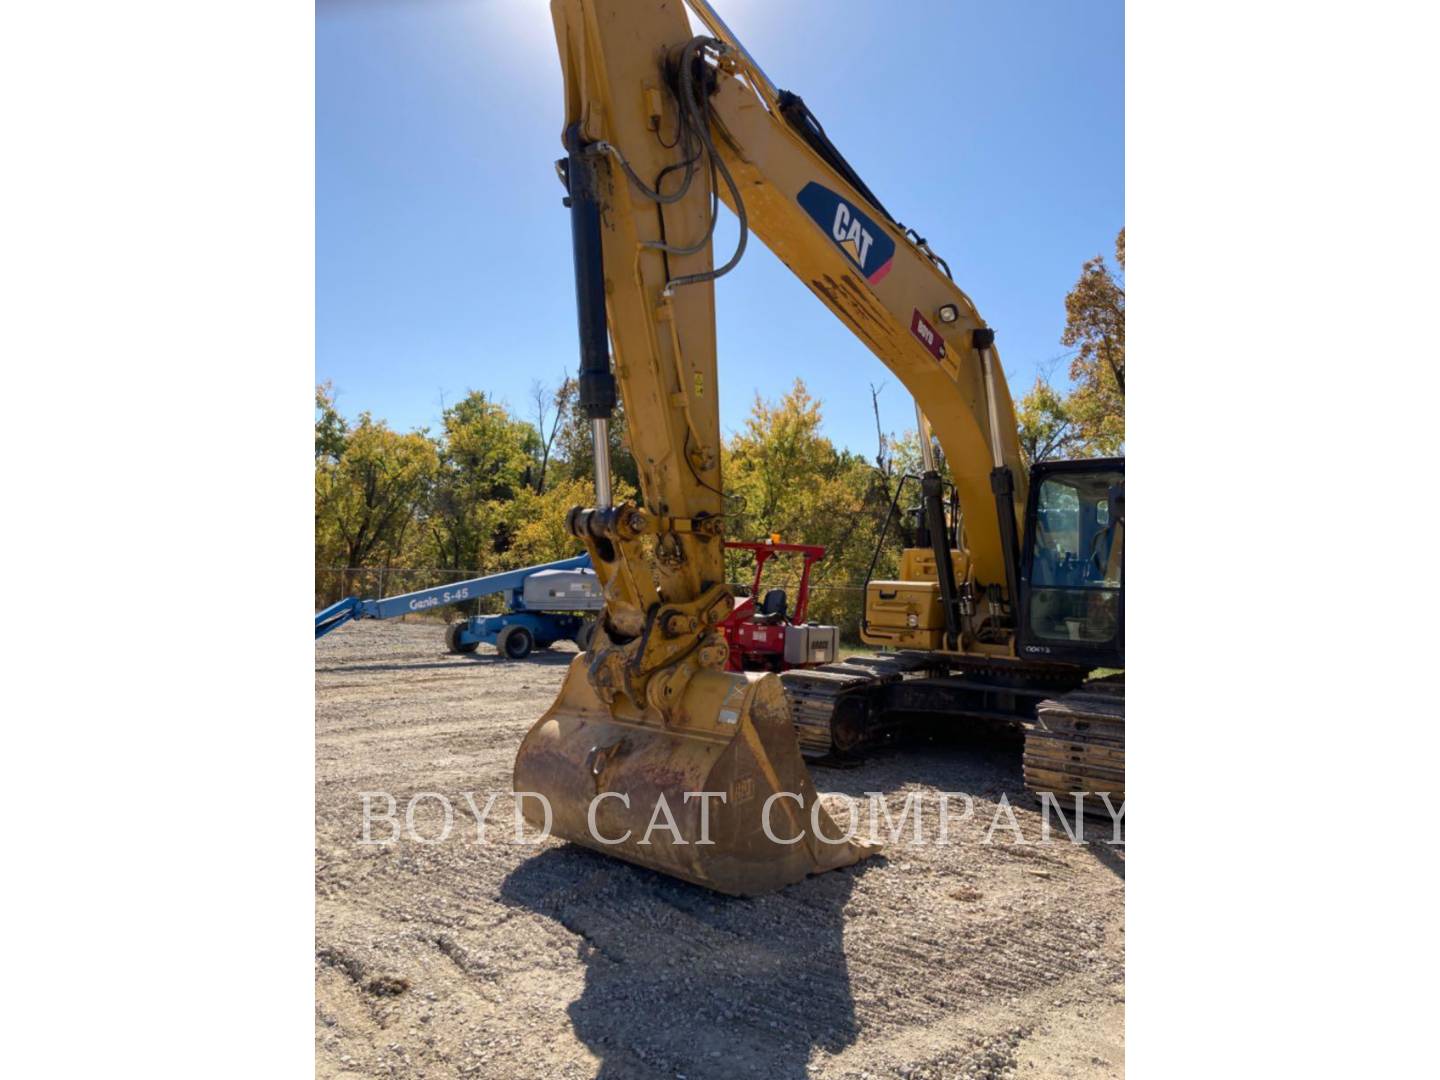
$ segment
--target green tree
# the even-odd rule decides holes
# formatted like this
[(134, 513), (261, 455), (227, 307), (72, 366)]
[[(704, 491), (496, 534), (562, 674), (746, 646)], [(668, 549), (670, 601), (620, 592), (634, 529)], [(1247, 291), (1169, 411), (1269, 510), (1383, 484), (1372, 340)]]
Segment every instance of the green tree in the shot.
[[(890, 451), (882, 448), (878, 465), (857, 454), (837, 449), (823, 433), (822, 403), (812, 397), (799, 379), (778, 402), (757, 397), (742, 430), (731, 439), (722, 458), (727, 492), (733, 497), (727, 511), (726, 534), (731, 539), (757, 539), (777, 532), (783, 541), (823, 545), (828, 553), (812, 574), (811, 620), (836, 622), (849, 634), (857, 626), (863, 597), (857, 585), (864, 577), (893, 491), (884, 464)], [(801, 564), (796, 558), (767, 569), (766, 587), (786, 587), (793, 604)], [(747, 556), (731, 553), (727, 575), (731, 581), (750, 579), (751, 565)], [(896, 449), (901, 456), (909, 449), (902, 445)]]
[(1084, 440), (1072, 415), (1070, 398), (1061, 394), (1043, 377), (1039, 377), (1032, 388), (1018, 404), (1017, 413), (1020, 449), (1027, 467), (1046, 460), (1069, 457)]
[[(578, 380), (567, 377), (555, 394), (556, 428), (553, 464), (565, 478), (593, 481), (594, 461), (591, 422), (580, 407)], [(623, 402), (618, 402), (608, 427), (612, 487), (622, 482), (634, 489), (638, 487), (638, 469), (628, 446), (626, 417)]]
[(416, 521), (422, 516), (437, 464), (436, 447), (423, 431), (400, 435), (363, 412), (353, 429), (349, 431), (337, 460), (327, 454), (316, 459), (316, 523), (317, 551), (352, 567), (387, 564), (403, 552)]
[(315, 454), (317, 462), (323, 460), (338, 462), (343, 455), (350, 427), (335, 406), (336, 395), (332, 383), (327, 381), (316, 387), (315, 400)]
[(757, 394), (743, 429), (732, 438), (729, 449), (731, 462), (725, 478), (730, 492), (745, 503), (741, 518), (751, 532), (763, 535), (773, 531), (792, 532), (806, 519), (811, 494), (805, 481), (834, 468), (837, 456), (834, 446), (821, 435), (821, 404), (810, 396), (802, 380), (796, 379), (792, 389), (778, 402), (766, 401)]
[[(505, 567), (521, 567), (565, 559), (581, 553), (584, 545), (566, 529), (566, 518), (571, 509), (578, 506), (593, 507), (595, 503), (593, 479), (558, 478), (544, 492), (522, 491), (512, 505), (514, 526), (511, 546), (504, 559)], [(635, 491), (625, 481), (612, 479), (612, 496), (617, 503), (634, 497)]]
[(428, 523), (435, 565), (456, 571), (489, 568), (494, 554), (508, 549), (515, 524), (514, 503), (519, 492), (532, 488), (541, 443), (532, 425), (514, 419), (505, 408), (482, 392), (473, 392), (443, 412), (443, 433)]

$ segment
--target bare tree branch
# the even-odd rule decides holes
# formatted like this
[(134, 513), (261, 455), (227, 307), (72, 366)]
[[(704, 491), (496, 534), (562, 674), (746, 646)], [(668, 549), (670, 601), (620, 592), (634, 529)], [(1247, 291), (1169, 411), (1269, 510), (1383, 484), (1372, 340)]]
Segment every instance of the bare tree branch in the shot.
[(892, 473), (893, 458), (889, 450), (888, 443), (881, 421), (878, 403), (879, 394), (883, 391), (885, 384), (876, 385), (871, 382), (870, 389), (878, 443), (876, 459), (876, 465), (882, 476), (888, 481)]
[[(548, 464), (559, 428), (560, 418), (556, 393), (547, 385), (535, 379), (530, 386), (537, 431), (542, 445), (540, 468), (536, 490), (536, 494), (544, 494), (548, 469)], [(547, 421), (549, 425), (547, 434)]]

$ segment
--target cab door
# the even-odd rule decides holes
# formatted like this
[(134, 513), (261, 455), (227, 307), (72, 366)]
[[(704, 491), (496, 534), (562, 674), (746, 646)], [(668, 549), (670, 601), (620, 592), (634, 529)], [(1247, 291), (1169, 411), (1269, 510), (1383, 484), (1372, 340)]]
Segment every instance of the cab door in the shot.
[(1020, 654), (1023, 658), (1071, 663), (1092, 667), (1124, 667), (1124, 458), (1066, 462), (1041, 463), (1032, 469), (1021, 562)]

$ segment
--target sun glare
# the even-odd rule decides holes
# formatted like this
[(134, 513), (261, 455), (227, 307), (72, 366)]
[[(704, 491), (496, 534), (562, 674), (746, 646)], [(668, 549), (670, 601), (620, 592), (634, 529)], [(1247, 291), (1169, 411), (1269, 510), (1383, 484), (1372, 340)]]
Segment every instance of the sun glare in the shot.
[(482, 0), (472, 5), (472, 17), (485, 25), (490, 32), (504, 37), (507, 42), (527, 48), (542, 46), (553, 51), (554, 37), (549, 0)]

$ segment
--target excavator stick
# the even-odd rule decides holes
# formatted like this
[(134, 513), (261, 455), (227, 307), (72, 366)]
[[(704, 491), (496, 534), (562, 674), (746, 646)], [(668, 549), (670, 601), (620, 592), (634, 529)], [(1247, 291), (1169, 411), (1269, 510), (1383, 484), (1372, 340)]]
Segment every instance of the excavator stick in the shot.
[(514, 790), (545, 796), (520, 800), (527, 821), (542, 829), (548, 803), (552, 835), (728, 895), (749, 896), (776, 890), (815, 874), (849, 865), (879, 851), (878, 843), (849, 837), (822, 805), (799, 752), (784, 691), (777, 676), (705, 670), (690, 679), (670, 724), (654, 724), (625, 706), (607, 707), (591, 687), (584, 653), (573, 662), (558, 699), (524, 739), (514, 767)]

